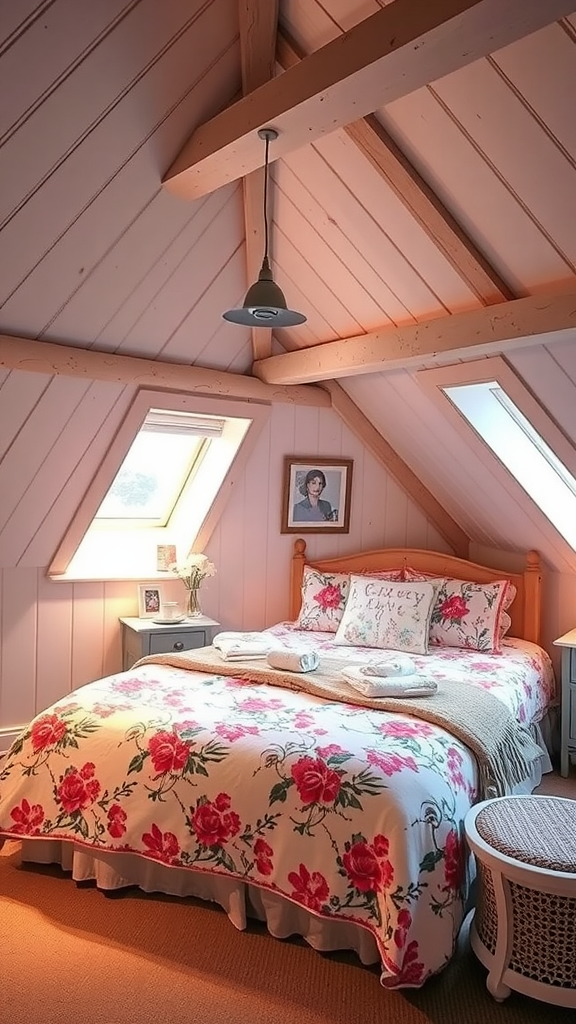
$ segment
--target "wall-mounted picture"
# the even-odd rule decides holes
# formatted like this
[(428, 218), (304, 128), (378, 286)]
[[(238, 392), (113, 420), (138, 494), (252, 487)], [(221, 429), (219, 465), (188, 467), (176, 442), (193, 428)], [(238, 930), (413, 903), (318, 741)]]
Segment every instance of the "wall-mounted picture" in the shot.
[(317, 532), (345, 533), (349, 531), (353, 460), (349, 459), (340, 459), (286, 456), (284, 462), (284, 477), (281, 533)]
[(176, 545), (172, 544), (157, 544), (157, 571), (163, 571), (168, 572), (172, 564), (176, 563)]
[(161, 588), (152, 584), (138, 585), (138, 613), (140, 618), (150, 618), (159, 617), (161, 613), (163, 597)]

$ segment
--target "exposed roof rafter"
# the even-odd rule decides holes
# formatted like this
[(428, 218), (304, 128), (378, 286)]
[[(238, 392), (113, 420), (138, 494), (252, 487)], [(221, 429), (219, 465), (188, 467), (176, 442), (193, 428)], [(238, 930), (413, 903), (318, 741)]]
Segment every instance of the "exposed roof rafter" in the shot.
[(311, 54), (290, 70), (264, 84), (196, 129), (166, 174), (163, 183), (168, 190), (182, 198), (196, 199), (264, 165), (263, 148), (257, 134), (258, 128), (271, 124), (281, 133), (275, 144), (276, 159), (294, 150), (476, 60), (571, 13), (574, 0), (440, 0), (396, 0)]
[(280, 355), (253, 364), (252, 373), (263, 381), (279, 385), (301, 384), (408, 367), (421, 367), (432, 358), (448, 362), (500, 352), (507, 344), (540, 343), (572, 337), (576, 324), (576, 291), (572, 290), (541, 294), (400, 327), (388, 327), (359, 336), (351, 337)]

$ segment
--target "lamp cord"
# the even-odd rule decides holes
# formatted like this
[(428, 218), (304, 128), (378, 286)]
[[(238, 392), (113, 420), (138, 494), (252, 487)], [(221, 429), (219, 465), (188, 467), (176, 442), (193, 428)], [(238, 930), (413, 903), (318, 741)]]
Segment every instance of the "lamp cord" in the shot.
[(268, 260), (268, 220), (267, 207), (268, 185), (268, 161), (269, 143), (270, 141), (268, 136), (266, 136), (265, 143), (265, 167), (264, 190), (264, 218), (265, 240), (265, 247), (264, 258)]

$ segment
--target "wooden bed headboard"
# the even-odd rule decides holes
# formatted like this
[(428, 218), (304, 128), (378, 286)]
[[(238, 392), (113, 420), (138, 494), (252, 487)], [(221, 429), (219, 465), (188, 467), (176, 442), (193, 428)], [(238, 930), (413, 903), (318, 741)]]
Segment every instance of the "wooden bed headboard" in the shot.
[(393, 548), (367, 551), (329, 559), (313, 560), (306, 559), (306, 541), (298, 538), (295, 542), (291, 566), (290, 613), (292, 620), (297, 619), (301, 604), (301, 592), (304, 568), (306, 564), (326, 573), (340, 572), (369, 573), (370, 571), (392, 569), (405, 566), (432, 574), (477, 582), (489, 582), (506, 578), (517, 587), (517, 595), (508, 613), (513, 621), (508, 635), (540, 644), (541, 602), (541, 571), (539, 554), (535, 551), (529, 551), (526, 556), (526, 565), (523, 573), (511, 573), (480, 565), (445, 553), (407, 548)]

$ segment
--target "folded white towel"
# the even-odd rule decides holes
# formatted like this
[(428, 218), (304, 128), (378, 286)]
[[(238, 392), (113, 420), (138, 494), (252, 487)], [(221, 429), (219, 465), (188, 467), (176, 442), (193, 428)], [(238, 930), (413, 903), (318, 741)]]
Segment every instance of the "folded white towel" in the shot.
[(312, 671), (318, 667), (319, 661), (318, 655), (315, 651), (303, 650), (290, 650), (286, 648), (274, 648), (267, 654), (267, 660), (270, 666), (276, 669), (300, 673)]
[(259, 658), (265, 658), (273, 645), (274, 641), (264, 633), (256, 632), (245, 632), (223, 631), (213, 637), (213, 645), (218, 651), (224, 660), (251, 660)]
[(223, 630), (214, 635), (213, 642), (213, 646), (219, 646), (220, 641), (250, 641), (267, 642), (270, 648), (273, 644), (274, 638), (266, 633), (258, 631), (243, 631)]
[(410, 697), (425, 696), (433, 696), (437, 691), (438, 687), (436, 681), (430, 677), (416, 674), (394, 677), (386, 677), (367, 676), (363, 670), (364, 666), (349, 666), (341, 670), (342, 676), (355, 688), (364, 695), (368, 697), (397, 697), (401, 699)]
[(369, 663), (363, 667), (364, 674), (368, 676), (374, 676), (386, 678), (391, 677), (413, 675), (416, 671), (416, 666), (413, 660), (406, 655), (400, 654), (394, 656)]

